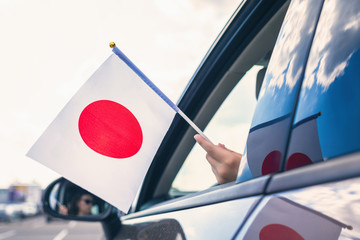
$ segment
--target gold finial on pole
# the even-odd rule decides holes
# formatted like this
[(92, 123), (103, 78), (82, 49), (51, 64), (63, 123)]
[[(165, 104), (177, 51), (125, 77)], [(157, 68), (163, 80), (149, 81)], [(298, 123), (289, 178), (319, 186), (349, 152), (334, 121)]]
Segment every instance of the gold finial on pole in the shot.
[(110, 42), (109, 46), (111, 47), (109, 48), (114, 48), (116, 45), (114, 42)]

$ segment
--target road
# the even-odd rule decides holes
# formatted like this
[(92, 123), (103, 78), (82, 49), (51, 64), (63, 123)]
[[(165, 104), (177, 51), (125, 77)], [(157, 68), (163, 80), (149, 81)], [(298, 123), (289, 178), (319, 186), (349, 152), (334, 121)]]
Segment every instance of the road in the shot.
[(97, 240), (104, 239), (103, 231), (100, 223), (69, 221), (60, 220), (56, 219), (47, 223), (44, 216), (37, 216), (39, 217), (29, 218), (21, 221), (17, 221), (9, 223), (0, 223), (0, 240), (6, 239), (13, 240), (21, 240), (25, 239), (30, 240), (80, 240), (78, 239)]

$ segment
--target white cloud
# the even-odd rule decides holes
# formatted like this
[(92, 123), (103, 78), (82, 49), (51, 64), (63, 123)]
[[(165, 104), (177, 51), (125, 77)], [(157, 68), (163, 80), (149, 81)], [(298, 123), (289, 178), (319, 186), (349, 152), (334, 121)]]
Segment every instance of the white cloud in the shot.
[(287, 14), (284, 20), (284, 22), (271, 57), (267, 72), (267, 76), (259, 96), (259, 100), (263, 96), (265, 91), (272, 91), (273, 94), (276, 94), (277, 90), (286, 86), (289, 90), (291, 92), (299, 78), (303, 68), (304, 59), (306, 52), (301, 49), (302, 46), (307, 47), (307, 43), (311, 40), (312, 34), (310, 30), (313, 29), (314, 21), (314, 16), (316, 16), (318, 9), (313, 6), (310, 2), (304, 1), (293, 1), (288, 9), (292, 9)]
[(322, 91), (326, 91), (335, 80), (335, 79), (343, 74), (349, 60), (354, 52), (354, 46), (357, 46), (360, 39), (360, 24), (359, 20), (360, 16), (360, 8), (356, 8), (357, 4), (345, 4), (340, 1), (327, 1), (321, 14), (315, 37), (310, 54), (304, 81), (304, 85), (307, 89), (311, 89), (314, 86), (320, 86)]
[(164, 14), (168, 16), (173, 19), (178, 20), (179, 22), (189, 15), (193, 12), (193, 10), (192, 6), (188, 0), (175, 0), (171, 1), (163, 0), (154, 0), (154, 6)]

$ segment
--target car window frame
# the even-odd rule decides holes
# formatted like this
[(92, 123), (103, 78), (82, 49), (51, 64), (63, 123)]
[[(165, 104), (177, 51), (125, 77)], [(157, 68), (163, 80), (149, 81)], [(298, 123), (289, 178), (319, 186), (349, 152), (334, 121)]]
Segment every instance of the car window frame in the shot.
[(250, 197), (257, 196), (261, 197), (265, 190), (269, 182), (271, 175), (261, 177), (239, 184), (233, 182), (221, 185), (198, 192), (174, 199), (162, 202), (154, 205), (147, 209), (142, 210), (137, 212), (122, 216), (121, 219), (123, 221), (131, 219), (165, 213), (182, 210), (188, 209), (192, 209), (198, 207), (239, 199)]
[[(231, 23), (226, 27), (217, 40), (194, 75), (178, 104), (179, 108), (189, 116), (202, 130), (211, 118), (206, 121), (200, 121), (195, 118), (199, 115), (201, 106), (207, 99), (210, 94), (217, 86), (219, 82), (226, 74), (233, 64), (235, 60), (246, 48), (270, 19), (289, 1), (283, 0), (279, 0), (270, 4), (264, 1), (255, 1), (247, 2), (239, 7), (235, 13)], [(178, 145), (184, 140), (184, 136), (190, 132), (191, 138), (194, 134), (187, 124), (178, 116), (176, 116), (156, 155), (152, 164), (146, 176), (137, 200), (129, 212), (136, 212), (142, 210), (142, 206), (147, 202), (157, 199), (155, 202), (161, 202), (168, 200), (167, 196), (162, 196), (158, 199), (154, 193), (160, 184), (166, 182), (163, 178), (167, 173), (166, 169), (169, 159), (174, 153)], [(191, 141), (187, 147), (188, 148), (187, 155), (196, 141)], [(177, 172), (180, 169), (181, 163), (178, 167)], [(286, 6), (284, 16), (287, 8)]]

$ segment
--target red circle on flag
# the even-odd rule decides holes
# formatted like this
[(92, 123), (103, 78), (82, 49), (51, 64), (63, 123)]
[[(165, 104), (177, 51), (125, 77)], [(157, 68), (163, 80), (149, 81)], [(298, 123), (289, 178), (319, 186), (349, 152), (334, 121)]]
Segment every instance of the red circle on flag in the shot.
[(263, 175), (265, 175), (279, 171), (281, 162), (282, 155), (280, 151), (276, 150), (271, 152), (270, 152), (265, 158), (262, 164), (262, 170), (261, 168), (262, 174)]
[(278, 224), (271, 224), (262, 228), (259, 235), (259, 239), (262, 240), (304, 240), (304, 239), (301, 235), (291, 228), (284, 225)]
[(310, 158), (305, 154), (297, 152), (297, 153), (292, 154), (288, 159), (286, 165), (285, 169), (288, 170), (292, 169), (306, 165), (311, 164), (312, 162)]
[(133, 156), (140, 150), (143, 140), (143, 136), (141, 126), (136, 118), (127, 108), (120, 104), (109, 100), (99, 100), (88, 105), (81, 113), (78, 124), (80, 135), (87, 146), (96, 152), (103, 155), (114, 158), (127, 158)]

